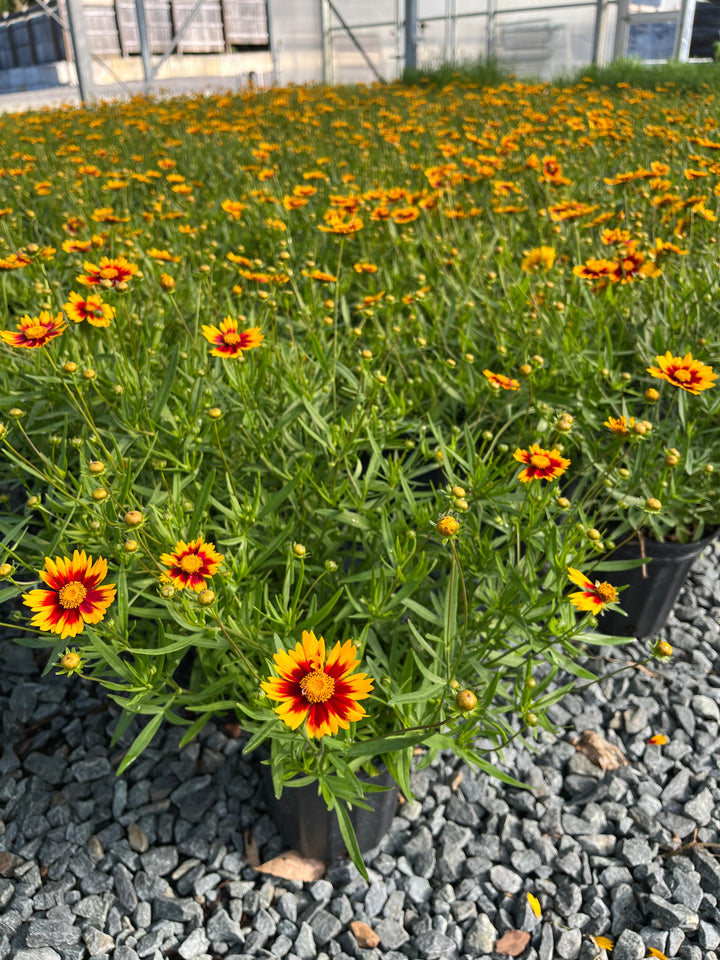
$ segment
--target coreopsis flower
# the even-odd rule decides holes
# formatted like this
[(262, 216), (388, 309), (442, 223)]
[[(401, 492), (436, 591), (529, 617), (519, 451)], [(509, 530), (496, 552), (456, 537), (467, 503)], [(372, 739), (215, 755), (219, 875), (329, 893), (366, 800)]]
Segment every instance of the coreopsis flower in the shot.
[(621, 435), (628, 435), (630, 431), (635, 425), (635, 420), (634, 416), (629, 418), (622, 414), (621, 416), (616, 418), (611, 416), (602, 424), (615, 433)]
[(347, 217), (339, 211), (335, 209), (330, 209), (324, 216), (324, 223), (319, 225), (317, 228), (324, 232), (340, 235), (351, 235), (363, 228), (363, 220), (358, 216), (351, 215)]
[(221, 205), (222, 210), (227, 213), (232, 220), (239, 220), (242, 213), (248, 205), (238, 201), (226, 200)]
[(86, 321), (91, 325), (98, 327), (108, 327), (116, 312), (114, 307), (104, 302), (99, 295), (90, 295), (86, 298), (72, 291), (69, 295), (69, 301), (62, 306), (68, 318), (77, 323)]
[(258, 347), (264, 338), (258, 326), (240, 331), (237, 319), (227, 316), (218, 327), (210, 325), (202, 325), (202, 334), (213, 346), (210, 355), (225, 358), (237, 358), (242, 352)]
[(54, 318), (49, 311), (41, 311), (38, 317), (23, 316), (17, 325), (17, 331), (0, 331), (0, 337), (2, 341), (12, 346), (32, 349), (44, 347), (50, 340), (62, 334), (67, 328), (62, 313), (58, 313)]
[(148, 256), (158, 261), (173, 263), (180, 262), (181, 257), (177, 255), (174, 255), (167, 250), (155, 248), (151, 248), (146, 251)]
[(519, 381), (513, 379), (501, 374), (497, 374), (486, 368), (483, 373), (493, 387), (513, 391), (519, 389), (520, 385)]
[(595, 616), (601, 613), (610, 605), (617, 601), (618, 593), (615, 587), (608, 582), (592, 581), (580, 571), (568, 566), (568, 576), (571, 582), (582, 588), (580, 591), (569, 594), (568, 599), (578, 610), (592, 612)]
[(685, 357), (673, 357), (669, 349), (665, 355), (655, 357), (657, 365), (646, 369), (652, 376), (666, 381), (692, 394), (696, 395), (703, 390), (713, 387), (718, 375), (714, 373), (712, 367), (692, 357), (690, 352), (686, 353)]
[(122, 282), (126, 282), (134, 276), (138, 270), (137, 265), (130, 262), (123, 255), (116, 258), (102, 257), (98, 266), (87, 261), (82, 265), (87, 274), (77, 277), (77, 282), (87, 286), (94, 285), (100, 285), (114, 287)]
[(163, 575), (163, 579), (170, 582), (178, 589), (190, 588), (198, 593), (207, 587), (206, 578), (213, 576), (217, 571), (224, 557), (217, 552), (214, 543), (205, 542), (201, 535), (196, 539), (187, 543), (181, 540), (176, 543), (174, 552), (169, 554), (162, 554), (159, 559), (161, 563), (168, 567), (168, 572)]
[(543, 245), (528, 252), (521, 261), (521, 269), (526, 272), (530, 273), (535, 272), (541, 269), (548, 270), (553, 266), (556, 254), (555, 250), (551, 247)]
[(107, 575), (107, 561), (101, 557), (95, 561), (83, 551), (75, 550), (72, 559), (57, 556), (54, 562), (51, 558), (45, 558), (45, 570), (40, 571), (39, 575), (49, 589), (34, 589), (23, 595), (23, 601), (34, 613), (31, 623), (40, 630), (59, 634), (61, 638), (73, 637), (82, 632), (86, 624), (95, 624), (102, 621), (116, 594), (115, 584), (100, 585)]
[(352, 673), (360, 662), (356, 657), (356, 648), (352, 641), (338, 642), (327, 656), (323, 637), (317, 639), (313, 631), (302, 631), (302, 639), (293, 650), (282, 650), (272, 656), (278, 676), (272, 676), (261, 683), (261, 688), (271, 700), (279, 701), (279, 705), (273, 709), (291, 729), (295, 730), (304, 722), (307, 736), (319, 738), (337, 734), (340, 728), (348, 729), (351, 722), (359, 721), (367, 714), (358, 701), (368, 698), (373, 688), (373, 681), (363, 673)]
[(308, 277), (317, 281), (324, 282), (333, 283), (337, 282), (338, 278), (335, 275), (316, 269), (311, 272), (303, 270), (302, 272), (304, 276)]
[(32, 262), (32, 258), (24, 253), (20, 252), (18, 253), (10, 253), (0, 259), (0, 270), (11, 270), (20, 269), (26, 266)]
[(456, 518), (450, 515), (447, 515), (440, 518), (437, 522), (436, 527), (441, 536), (448, 538), (454, 537), (458, 532), (460, 528), (460, 523)]
[(550, 450), (544, 450), (537, 444), (532, 444), (528, 450), (518, 449), (513, 454), (515, 460), (527, 465), (519, 475), (519, 481), (528, 482), (532, 480), (553, 480), (562, 475), (570, 464), (570, 460), (561, 456), (560, 451), (556, 449)]

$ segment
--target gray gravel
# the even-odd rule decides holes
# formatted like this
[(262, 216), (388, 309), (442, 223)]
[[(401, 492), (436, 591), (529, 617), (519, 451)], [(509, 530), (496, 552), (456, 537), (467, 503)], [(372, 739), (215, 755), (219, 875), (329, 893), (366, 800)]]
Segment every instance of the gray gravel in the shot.
[[(0, 641), (0, 960), (139, 960), (249, 960), (348, 960), (497, 960), (495, 941), (509, 930), (526, 930), (532, 937), (520, 960), (593, 960), (604, 957), (591, 938), (602, 934), (616, 941), (612, 960), (640, 960), (653, 948), (681, 960), (720, 960), (720, 850), (719, 843), (720, 614), (719, 549), (713, 548), (698, 562), (663, 635), (677, 651), (671, 663), (619, 674), (551, 708), (557, 738), (541, 732), (535, 753), (512, 745), (494, 761), (533, 787), (520, 792), (472, 772), (450, 755), (414, 775), (415, 802), (401, 804), (389, 834), (367, 859), (371, 882), (365, 882), (347, 860), (331, 865), (324, 879), (306, 884), (259, 875), (244, 860), (244, 834), (250, 831), (264, 861), (281, 852), (283, 844), (265, 810), (256, 761), (241, 756), (243, 742), (220, 722), (208, 726), (194, 744), (178, 749), (183, 730), (169, 727), (119, 780), (113, 772), (133, 731), (114, 747), (109, 744), (117, 710), (89, 683), (42, 674), (31, 650)], [(575, 748), (574, 739), (589, 728), (621, 748), (629, 764), (605, 773)], [(600, 649), (600, 658), (643, 659), (648, 643)], [(363, 921), (381, 938), (376, 948), (360, 948), (350, 927), (352, 921)], [(536, 919), (526, 899), (529, 891), (541, 901), (542, 917)], [(670, 742), (662, 747), (646, 743), (654, 733), (666, 733)]]

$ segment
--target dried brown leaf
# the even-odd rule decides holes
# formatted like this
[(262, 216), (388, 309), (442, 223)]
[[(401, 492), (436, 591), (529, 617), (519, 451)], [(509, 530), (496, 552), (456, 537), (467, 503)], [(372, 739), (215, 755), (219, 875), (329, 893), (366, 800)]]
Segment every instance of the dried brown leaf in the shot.
[(513, 957), (518, 956), (525, 950), (530, 941), (531, 937), (529, 932), (517, 930), (508, 930), (496, 942), (494, 948), (495, 953), (501, 954)]
[(381, 938), (370, 926), (360, 921), (354, 921), (350, 923), (350, 927), (359, 947), (364, 948), (371, 949), (379, 945)]
[(456, 792), (463, 780), (463, 775), (462, 771), (459, 771), (452, 780), (450, 784), (451, 790), (454, 792)]
[(593, 764), (599, 767), (604, 771), (609, 770), (614, 770), (629, 763), (619, 748), (594, 732), (586, 729), (575, 743), (576, 749), (580, 752), (584, 753)]
[(325, 862), (320, 860), (302, 857), (298, 851), (291, 850), (255, 867), (257, 872), (287, 879), (303, 881), (313, 881), (319, 879), (325, 874), (326, 866)]
[(260, 863), (259, 853), (257, 845), (251, 835), (250, 830), (246, 830), (244, 834), (245, 858), (248, 865), (254, 868), (258, 867)]

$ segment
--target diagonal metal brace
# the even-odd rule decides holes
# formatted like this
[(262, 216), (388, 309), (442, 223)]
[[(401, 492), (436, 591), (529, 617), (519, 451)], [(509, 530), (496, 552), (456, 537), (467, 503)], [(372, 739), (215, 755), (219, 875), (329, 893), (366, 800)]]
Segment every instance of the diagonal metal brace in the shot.
[(368, 56), (366, 52), (356, 37), (331, 0), (325, 0), (332, 12), (348, 35), (351, 41), (363, 58), (377, 80), (381, 82), (386, 82), (380, 74)]
[(205, 0), (196, 0), (196, 2), (188, 14), (177, 32), (171, 40), (167, 48), (153, 68), (147, 81), (146, 90), (156, 77), (160, 68), (164, 63), (172, 54), (199, 11)]

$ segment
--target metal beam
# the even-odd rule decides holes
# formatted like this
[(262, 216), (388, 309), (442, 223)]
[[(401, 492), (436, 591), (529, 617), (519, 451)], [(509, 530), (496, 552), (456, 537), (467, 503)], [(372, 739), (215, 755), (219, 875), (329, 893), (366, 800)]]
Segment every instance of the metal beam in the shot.
[[(162, 55), (151, 71), (147, 84), (155, 79), (160, 68), (172, 54), (190, 25), (199, 11), (205, 0), (196, 0), (196, 2), (189, 12), (187, 16)], [(136, 0), (136, 4), (142, 2), (142, 0)]]
[(91, 53), (86, 31), (82, 0), (67, 0), (67, 9), (74, 57), (79, 87), (79, 94), (81, 102), (86, 103), (92, 101), (94, 94), (94, 81), (92, 72)]
[(140, 50), (143, 66), (144, 78), (146, 86), (151, 82), (153, 75), (150, 49), (149, 44), (144, 5), (143, 0), (135, 0), (135, 5), (138, 27)]
[(405, 0), (405, 69), (408, 71), (414, 71), (417, 67), (417, 0)]
[[(348, 35), (351, 41), (358, 51), (378, 81), (384, 82), (384, 78), (380, 74), (355, 36), (350, 28), (336, 8), (332, 0), (327, 0), (328, 5), (339, 22)], [(415, 2), (415, 0), (408, 0), (408, 2)]]

